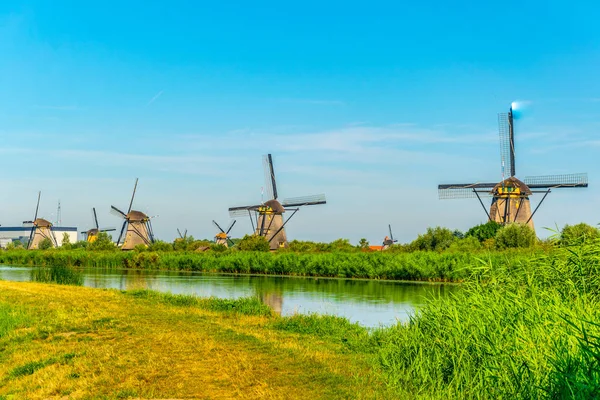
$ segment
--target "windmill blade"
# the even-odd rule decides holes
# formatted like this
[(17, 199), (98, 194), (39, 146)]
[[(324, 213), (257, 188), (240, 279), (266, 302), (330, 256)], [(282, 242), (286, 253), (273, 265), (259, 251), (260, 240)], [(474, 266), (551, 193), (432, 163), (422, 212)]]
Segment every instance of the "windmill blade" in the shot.
[(96, 229), (99, 229), (99, 225), (96, 212), (95, 208), (93, 208), (93, 213), (95, 224)]
[(111, 213), (113, 214), (121, 217), (126, 218), (127, 214), (126, 214), (119, 209), (114, 206), (111, 205)]
[(268, 155), (263, 156), (263, 162), (265, 177), (266, 189), (269, 199), (277, 199), (278, 196), (275, 177), (272, 157), (271, 154), (266, 154)]
[(122, 237), (127, 224), (127, 220), (126, 219), (123, 223), (122, 228), (119, 235), (117, 242), (116, 241), (117, 246), (118, 246), (120, 242)]
[(391, 225), (388, 225), (390, 236), (391, 241), (394, 242), (393, 235), (391, 227)]
[(184, 232), (183, 240), (184, 239), (188, 236), (187, 235), (188, 229), (187, 231), (187, 228)]
[(229, 234), (229, 233), (235, 224), (236, 222), (236, 220), (233, 220), (225, 233), (228, 234)]
[(449, 199), (470, 198), (474, 198), (478, 195), (487, 197), (491, 196), (491, 190), (495, 187), (497, 183), (459, 183), (455, 184), (444, 184), (438, 185), (438, 191), (439, 199)]
[(32, 240), (35, 230), (35, 223), (32, 227), (30, 234), (28, 243), (27, 248), (29, 249), (31, 248)]
[(314, 195), (285, 199), (282, 204), (285, 208), (289, 207), (293, 207), (313, 205), (326, 204), (326, 199), (324, 194), (317, 194), (319, 195)]
[(261, 205), (253, 205), (249, 206), (246, 206), (232, 207), (228, 209), (229, 213), (229, 214), (232, 218), (235, 217), (242, 217), (247, 216), (249, 211), (253, 211), (258, 209)]
[(177, 230), (179, 237), (183, 239), (184, 238), (181, 233), (178, 227)]
[(110, 227), (106, 228), (101, 228), (103, 229), (97, 228), (99, 232), (107, 232), (114, 231), (118, 230), (114, 227)]
[(514, 133), (514, 129), (512, 113), (512, 109), (507, 113), (498, 113), (498, 123), (500, 143), (501, 157), (503, 177), (506, 174), (510, 176), (515, 176), (515, 154)]
[(228, 237), (227, 238), (227, 242), (230, 243), (230, 247), (231, 247), (235, 246), (235, 242)]
[(217, 228), (218, 229), (219, 229), (221, 233), (225, 233), (225, 232), (215, 220), (212, 221), (213, 223)]
[(134, 199), (136, 192), (138, 182), (138, 178), (136, 178), (136, 179), (133, 192), (128, 211), (128, 214), (131, 211)]
[(576, 187), (581, 188), (588, 187), (588, 180), (587, 173), (577, 173), (575, 174), (551, 175), (532, 177), (525, 177), (524, 182), (530, 189), (547, 188), (563, 188)]
[(38, 197), (37, 202), (35, 214), (35, 215), (33, 220), (34, 224), (37, 219), (39, 207), (41, 195), (41, 191), (38, 192)]
[(146, 221), (147, 227), (147, 228), (150, 238), (150, 242), (153, 243), (155, 242), (154, 234), (152, 225), (151, 220), (152, 219), (148, 219), (147, 223)]

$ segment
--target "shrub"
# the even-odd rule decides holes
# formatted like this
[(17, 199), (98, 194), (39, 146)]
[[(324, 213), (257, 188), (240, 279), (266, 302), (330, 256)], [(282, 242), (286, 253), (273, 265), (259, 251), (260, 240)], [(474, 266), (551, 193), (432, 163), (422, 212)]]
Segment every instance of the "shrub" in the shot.
[(163, 241), (157, 240), (148, 247), (149, 251), (172, 251), (173, 249), (173, 245), (169, 243)]
[(473, 227), (469, 229), (465, 235), (467, 237), (473, 237), (482, 242), (486, 241), (486, 240), (495, 238), (497, 231), (503, 226), (495, 221), (488, 221), (487, 223), (481, 224)]
[(535, 244), (536, 238), (535, 232), (527, 225), (516, 223), (505, 225), (505, 226), (498, 230), (495, 240), (496, 247), (499, 249), (516, 248), (524, 248), (533, 246)]
[(53, 245), (52, 241), (48, 238), (45, 238), (39, 243), (38, 248), (41, 250), (45, 250), (49, 249), (53, 247)]
[(105, 232), (99, 232), (96, 240), (88, 245), (87, 246), (87, 250), (97, 251), (116, 250), (117, 248), (113, 242), (112, 237)]
[(476, 250), (480, 250), (483, 246), (475, 237), (470, 236), (455, 241), (450, 245), (448, 249), (452, 251), (456, 251), (467, 252)]
[(457, 239), (453, 232), (447, 228), (438, 227), (434, 228), (428, 228), (426, 234), (420, 234), (409, 246), (414, 250), (440, 251), (448, 248)]
[(242, 251), (269, 251), (270, 247), (269, 243), (264, 236), (249, 235), (245, 235), (242, 239), (237, 246), (238, 249)]
[(590, 225), (583, 223), (575, 225), (565, 225), (561, 233), (560, 242), (561, 245), (567, 245), (582, 244), (588, 242), (594, 241), (600, 238), (600, 230)]

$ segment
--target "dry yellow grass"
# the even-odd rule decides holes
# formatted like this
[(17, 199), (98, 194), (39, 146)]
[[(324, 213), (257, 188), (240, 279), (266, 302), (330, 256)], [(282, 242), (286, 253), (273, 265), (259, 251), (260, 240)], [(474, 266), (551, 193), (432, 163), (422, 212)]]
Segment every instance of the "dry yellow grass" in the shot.
[[(113, 398), (258, 399), (381, 398), (380, 385), (363, 356), (341, 353), (338, 345), (317, 337), (283, 332), (268, 328), (270, 317), (244, 316), (238, 314), (214, 312), (192, 307), (179, 307), (127, 296), (119, 292), (78, 287), (0, 281), (0, 304), (25, 312), (27, 323), (0, 338), (0, 399), (93, 398)], [(34, 373), (18, 373), (28, 366), (34, 366)]]

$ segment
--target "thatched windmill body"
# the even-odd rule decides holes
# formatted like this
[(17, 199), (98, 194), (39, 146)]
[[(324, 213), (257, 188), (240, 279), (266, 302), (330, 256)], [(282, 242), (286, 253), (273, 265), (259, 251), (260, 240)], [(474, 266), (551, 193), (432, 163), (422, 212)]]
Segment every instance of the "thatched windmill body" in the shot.
[(42, 218), (38, 218), (39, 205), (41, 196), (41, 192), (39, 192), (38, 197), (34, 219), (31, 221), (26, 221), (27, 223), (31, 223), (32, 225), (27, 248), (31, 250), (34, 249), (38, 249), (40, 244), (43, 240), (48, 239), (52, 242), (52, 247), (57, 247), (57, 241), (54, 235), (52, 228), (52, 223)]
[(215, 243), (219, 245), (222, 245), (229, 248), (229, 244), (230, 242), (233, 247), (234, 243), (229, 236), (229, 233), (235, 224), (237, 220), (233, 220), (230, 224), (227, 230), (228, 231), (223, 230), (217, 222), (213, 220), (212, 222), (219, 231), (215, 236)]
[[(448, 199), (477, 197), (487, 215), (488, 220), (495, 221), (501, 224), (516, 223), (527, 224), (533, 229), (533, 217), (551, 190), (557, 188), (581, 188), (588, 187), (587, 173), (525, 177), (523, 181), (515, 177), (515, 150), (514, 129), (513, 106), (508, 112), (498, 114), (499, 131), (501, 151), (502, 181), (495, 183), (475, 183), (443, 184), (438, 186), (438, 190), (440, 199)], [(529, 196), (535, 193), (545, 193), (541, 200), (532, 212)], [(492, 197), (489, 213), (481, 199), (482, 196)], [(509, 173), (508, 179), (504, 176), (507, 169)]]
[(116, 207), (111, 205), (111, 212), (112, 212), (124, 219), (121, 231), (117, 241), (117, 245), (121, 244), (121, 239), (124, 239), (121, 249), (124, 250), (131, 250), (139, 245), (148, 246), (154, 242), (154, 237), (151, 222), (151, 217), (140, 211), (132, 210), (133, 202), (135, 197), (138, 181), (137, 177), (127, 213), (122, 211)]
[[(288, 243), (285, 230), (285, 226), (298, 211), (303, 206), (326, 204), (325, 194), (300, 197), (287, 199), (282, 202), (279, 201), (272, 157), (270, 153), (263, 157), (266, 182), (266, 190), (269, 200), (257, 205), (242, 206), (229, 208), (230, 216), (249, 216), (253, 227), (254, 233), (256, 235), (265, 237), (270, 244), (270, 249), (275, 250), (283, 247), (287, 247)], [(292, 210), (292, 212), (286, 220), (283, 214)]]
[(85, 235), (85, 239), (88, 243), (92, 243), (96, 241), (100, 232), (116, 231), (115, 230), (117, 229), (113, 228), (108, 228), (100, 229), (99, 226), (97, 215), (95, 208), (93, 208), (92, 211), (95, 227), (85, 231), (80, 232)]

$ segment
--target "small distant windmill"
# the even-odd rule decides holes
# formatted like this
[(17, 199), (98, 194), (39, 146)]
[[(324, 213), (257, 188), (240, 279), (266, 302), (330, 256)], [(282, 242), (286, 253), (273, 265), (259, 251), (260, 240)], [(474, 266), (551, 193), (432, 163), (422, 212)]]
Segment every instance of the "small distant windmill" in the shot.
[[(267, 194), (270, 199), (262, 204), (229, 208), (230, 217), (249, 216), (256, 235), (265, 237), (270, 244), (270, 249), (273, 250), (284, 247), (288, 245), (286, 234), (284, 229), (286, 225), (302, 206), (326, 204), (325, 194), (286, 199), (281, 204), (278, 199), (278, 195), (272, 158), (271, 154), (267, 154), (263, 159), (265, 173)], [(294, 211), (285, 221), (283, 214), (287, 211)], [(254, 222), (256, 222), (256, 228), (254, 228)]]
[(228, 244), (229, 242), (233, 247), (234, 243), (230, 238), (229, 233), (236, 222), (236, 220), (233, 220), (230, 224), (227, 230), (225, 232), (215, 220), (212, 221), (215, 226), (220, 232), (215, 235), (215, 243), (229, 247)]
[(98, 220), (95, 208), (92, 208), (92, 212), (95, 226), (96, 227), (85, 231), (80, 232), (85, 235), (86, 240), (88, 243), (92, 243), (96, 241), (100, 232), (104, 232), (115, 231), (117, 230), (114, 228), (108, 228), (100, 229), (99, 226)]
[(34, 219), (31, 221), (26, 221), (23, 223), (31, 223), (32, 225), (27, 248), (30, 250), (34, 249), (38, 249), (41, 242), (45, 239), (49, 239), (52, 243), (52, 247), (57, 247), (57, 241), (54, 235), (52, 228), (52, 223), (44, 219), (38, 217), (38, 213), (41, 194), (39, 191), (36, 209)]
[[(513, 103), (508, 113), (498, 113), (499, 130), (501, 151), (502, 181), (498, 183), (488, 183), (444, 184), (438, 186), (438, 190), (440, 199), (447, 199), (477, 197), (487, 215), (488, 220), (504, 224), (516, 222), (529, 225), (534, 228), (532, 219), (536, 212), (552, 189), (557, 188), (588, 188), (587, 173), (525, 177), (523, 182), (515, 177), (515, 148), (513, 110), (515, 103)], [(532, 213), (529, 196), (534, 193), (545, 193)], [(489, 213), (481, 199), (481, 195), (492, 197), (492, 201)], [(505, 179), (505, 171), (508, 167), (509, 177)]]
[(386, 250), (395, 243), (398, 241), (393, 238), (392, 228), (391, 230), (391, 225), (388, 225), (389, 231), (389, 236), (386, 236), (383, 242), (382, 249), (382, 250)]
[(154, 237), (151, 222), (151, 217), (140, 211), (132, 210), (138, 182), (137, 177), (136, 180), (133, 192), (127, 213), (125, 213), (111, 204), (111, 211), (124, 219), (120, 234), (116, 243), (119, 245), (123, 236), (124, 232), (126, 232), (123, 244), (121, 247), (122, 250), (131, 250), (139, 245), (148, 246), (154, 242)]
[(177, 228), (178, 236), (179, 234), (179, 239), (185, 240), (187, 237), (187, 230), (186, 228), (183, 235), (182, 235), (180, 230), (178, 229), (180, 228)]

